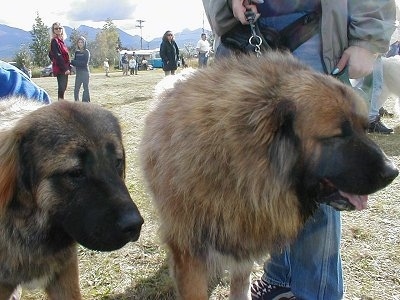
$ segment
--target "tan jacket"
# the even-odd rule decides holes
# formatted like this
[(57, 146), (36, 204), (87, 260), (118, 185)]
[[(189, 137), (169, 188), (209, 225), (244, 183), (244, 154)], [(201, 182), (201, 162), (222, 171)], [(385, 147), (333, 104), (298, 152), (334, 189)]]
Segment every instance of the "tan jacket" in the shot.
[[(374, 53), (385, 53), (388, 49), (391, 37), (395, 29), (396, 9), (395, 0), (321, 0), (322, 14), (321, 22), (322, 52), (323, 59), (327, 73), (330, 73), (335, 67), (345, 49), (350, 46), (359, 46), (367, 49)], [(230, 30), (239, 22), (233, 15), (231, 7), (232, 0), (203, 0), (204, 8), (213, 33), (217, 36), (214, 38), (219, 41), (220, 36)]]

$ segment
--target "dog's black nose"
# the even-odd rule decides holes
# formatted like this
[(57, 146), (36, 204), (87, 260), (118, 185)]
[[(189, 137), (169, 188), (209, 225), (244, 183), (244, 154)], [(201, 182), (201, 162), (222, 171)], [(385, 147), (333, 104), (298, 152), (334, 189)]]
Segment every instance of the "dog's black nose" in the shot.
[(132, 241), (134, 241), (138, 239), (140, 234), (141, 228), (144, 222), (144, 221), (140, 214), (138, 213), (124, 213), (119, 219), (117, 223), (119, 228), (120, 228), (121, 232), (130, 236)]
[(399, 172), (398, 168), (392, 163), (394, 162), (389, 161), (386, 165), (386, 166), (382, 171), (380, 174), (381, 178), (388, 184), (390, 183), (398, 176)]

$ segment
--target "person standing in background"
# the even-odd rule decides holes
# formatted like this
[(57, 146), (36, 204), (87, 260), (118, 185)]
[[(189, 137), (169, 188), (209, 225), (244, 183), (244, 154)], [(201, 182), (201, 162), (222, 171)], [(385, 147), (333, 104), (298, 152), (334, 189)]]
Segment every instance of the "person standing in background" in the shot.
[(126, 53), (125, 52), (121, 59), (122, 68), (123, 74), (121, 75), (127, 75), (127, 76), (129, 75), (128, 70), (129, 63), (128, 60), (128, 54)]
[(202, 33), (201, 35), (201, 39), (197, 42), (196, 49), (196, 50), (198, 53), (198, 66), (199, 68), (203, 68), (207, 67), (208, 58), (210, 49), (210, 45), (208, 41), (207, 42), (207, 37), (205, 33)]
[(51, 27), (51, 41), (50, 46), (49, 57), (52, 61), (53, 75), (57, 77), (58, 89), (58, 100), (63, 100), (64, 96), (68, 83), (68, 77), (71, 73), (70, 60), (68, 49), (64, 42), (67, 37), (64, 29), (59, 22), (54, 22)]
[(77, 41), (77, 48), (75, 52), (74, 58), (71, 63), (76, 69), (75, 83), (74, 92), (74, 100), (79, 102), (79, 96), (80, 88), (83, 84), (82, 102), (90, 102), (89, 85), (90, 74), (89, 67), (90, 53), (86, 46), (86, 39), (82, 36), (80, 36)]
[(177, 70), (177, 64), (179, 57), (179, 49), (174, 39), (173, 33), (169, 30), (164, 33), (161, 44), (160, 45), (160, 56), (163, 62), (163, 69), (165, 73), (165, 76), (171, 75), (175, 75), (175, 71)]
[(129, 60), (129, 65), (130, 75), (137, 75), (138, 64), (135, 54), (135, 52), (133, 52), (131, 58)]
[(109, 68), (109, 63), (108, 58), (105, 58), (104, 63), (103, 61), (103, 66), (105, 73), (106, 77), (110, 77), (109, 74), (110, 69)]

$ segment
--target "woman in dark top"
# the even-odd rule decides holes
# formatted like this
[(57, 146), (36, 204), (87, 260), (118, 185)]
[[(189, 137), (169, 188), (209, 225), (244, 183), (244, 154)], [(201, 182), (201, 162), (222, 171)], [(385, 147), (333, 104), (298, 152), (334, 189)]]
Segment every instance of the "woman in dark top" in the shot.
[(68, 75), (70, 75), (70, 59), (68, 49), (64, 42), (66, 38), (66, 34), (64, 31), (64, 29), (59, 22), (52, 23), (51, 32), (51, 39), (49, 56), (52, 62), (53, 74), (57, 77), (58, 87), (58, 100), (64, 99), (64, 95), (67, 87), (68, 81)]
[(179, 49), (174, 39), (173, 35), (171, 31), (166, 31), (163, 36), (161, 45), (160, 46), (160, 56), (163, 62), (163, 69), (165, 73), (165, 76), (170, 75), (174, 75), (176, 70), (177, 70), (177, 62), (179, 58)]
[(75, 83), (74, 92), (74, 100), (79, 102), (79, 94), (80, 88), (83, 84), (82, 102), (90, 102), (89, 85), (89, 81), (90, 75), (89, 68), (88, 64), (90, 59), (90, 53), (86, 46), (86, 39), (82, 36), (80, 36), (77, 41), (77, 48), (75, 53), (74, 58), (71, 63), (76, 69)]

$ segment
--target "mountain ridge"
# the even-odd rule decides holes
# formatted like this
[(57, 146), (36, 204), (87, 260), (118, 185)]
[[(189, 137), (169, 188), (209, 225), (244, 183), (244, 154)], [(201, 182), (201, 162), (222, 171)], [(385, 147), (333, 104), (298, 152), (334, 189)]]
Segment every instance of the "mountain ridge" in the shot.
[[(21, 29), (2, 24), (0, 24), (0, 38), (2, 42), (0, 44), (0, 59), (9, 61), (13, 59), (18, 51), (19, 51), (21, 46), (28, 46), (32, 41), (32, 37), (30, 31), (26, 31)], [(120, 38), (122, 46), (131, 50), (144, 49), (154, 49), (159, 47), (162, 37), (157, 37), (149, 41), (143, 39), (141, 42), (141, 37), (138, 35), (131, 35), (122, 30), (117, 28)], [(180, 32), (175, 33), (175, 40), (180, 48), (182, 48), (189, 44), (195, 46), (203, 31), (202, 27), (194, 30), (184, 29)], [(81, 24), (76, 30), (86, 35), (88, 42), (94, 42), (96, 35), (103, 29), (99, 28), (95, 28)], [(64, 26), (68, 37), (74, 29), (68, 26)], [(67, 38), (66, 45), (71, 44)]]

